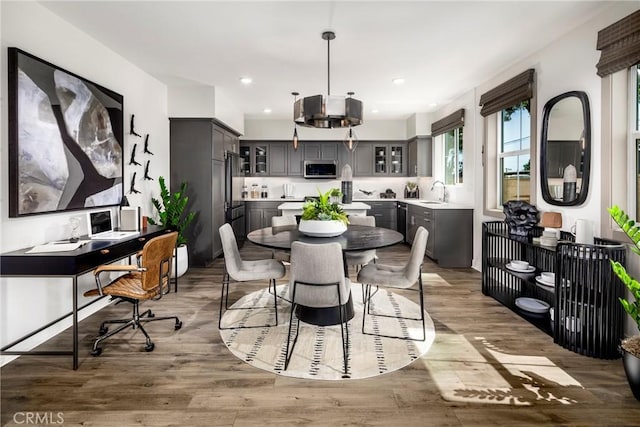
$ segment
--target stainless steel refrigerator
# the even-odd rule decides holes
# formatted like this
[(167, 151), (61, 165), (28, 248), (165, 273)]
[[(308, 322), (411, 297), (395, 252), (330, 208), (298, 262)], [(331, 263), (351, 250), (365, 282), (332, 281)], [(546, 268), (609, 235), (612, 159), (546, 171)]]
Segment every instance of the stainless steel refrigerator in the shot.
[(231, 224), (239, 244), (239, 245), (245, 240), (245, 209), (244, 200), (242, 197), (242, 192), (244, 183), (243, 162), (243, 158), (237, 154), (228, 152), (225, 155), (225, 221)]

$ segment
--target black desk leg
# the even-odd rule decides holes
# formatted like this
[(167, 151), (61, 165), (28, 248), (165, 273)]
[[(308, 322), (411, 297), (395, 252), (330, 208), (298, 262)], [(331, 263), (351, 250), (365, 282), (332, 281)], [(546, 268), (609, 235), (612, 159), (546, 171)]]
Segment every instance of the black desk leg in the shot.
[(73, 315), (72, 313), (73, 321), (73, 369), (76, 370), (78, 369), (78, 297), (77, 293), (78, 289), (77, 282), (77, 276), (73, 275), (73, 284), (72, 288), (73, 296)]

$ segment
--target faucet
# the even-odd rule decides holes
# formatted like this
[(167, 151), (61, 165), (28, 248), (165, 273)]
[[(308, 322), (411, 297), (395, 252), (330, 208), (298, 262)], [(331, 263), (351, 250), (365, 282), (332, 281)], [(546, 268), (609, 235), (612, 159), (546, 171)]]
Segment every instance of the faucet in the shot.
[(437, 199), (445, 203), (447, 202), (447, 197), (448, 195), (446, 186), (443, 181), (437, 180), (432, 184), (431, 191), (433, 191), (436, 185), (437, 184), (441, 184), (443, 188), (442, 198)]

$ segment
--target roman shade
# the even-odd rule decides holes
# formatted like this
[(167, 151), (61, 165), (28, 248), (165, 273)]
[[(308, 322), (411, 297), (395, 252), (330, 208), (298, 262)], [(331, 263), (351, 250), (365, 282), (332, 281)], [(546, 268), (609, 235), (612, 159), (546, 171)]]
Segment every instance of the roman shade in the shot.
[(603, 77), (631, 66), (640, 62), (640, 9), (630, 15), (599, 31), (597, 41), (597, 50), (601, 51), (600, 59), (596, 66), (598, 76)]
[(481, 115), (485, 117), (504, 109), (515, 105), (521, 102), (529, 99), (533, 97), (533, 89), (535, 69), (529, 69), (485, 93), (480, 97)]
[(464, 109), (459, 109), (453, 113), (431, 124), (431, 136), (434, 137), (460, 127), (463, 127), (464, 123)]

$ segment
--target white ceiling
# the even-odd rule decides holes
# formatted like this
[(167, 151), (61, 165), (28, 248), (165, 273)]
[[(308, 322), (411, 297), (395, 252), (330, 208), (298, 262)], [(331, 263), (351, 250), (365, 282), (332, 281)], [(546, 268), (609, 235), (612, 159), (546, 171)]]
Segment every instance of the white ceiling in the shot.
[[(296, 1), (227, 2), (211, 1), (55, 1), (42, 3), (49, 9), (168, 85), (211, 85), (237, 101), (236, 107), (248, 117), (265, 117), (264, 108), (272, 109), (271, 117), (292, 117), (293, 90), (305, 95), (327, 94), (327, 42), (321, 39), (321, 33), (329, 29), (335, 31), (336, 39), (331, 42), (331, 94), (340, 95), (352, 90), (365, 106), (365, 118), (406, 118), (412, 113), (433, 111), (568, 32), (612, 4), (608, 2), (574, 1), (523, 1), (501, 2), (471, 1), (409, 2), (387, 1)], [(238, 81), (241, 76), (251, 76), (254, 83), (245, 87)], [(403, 77), (407, 81), (399, 87), (391, 82), (394, 77)], [(377, 116), (370, 112), (379, 109)]]

